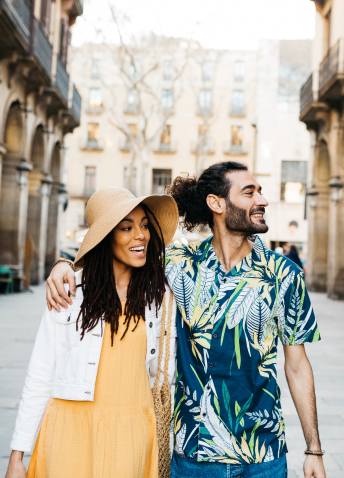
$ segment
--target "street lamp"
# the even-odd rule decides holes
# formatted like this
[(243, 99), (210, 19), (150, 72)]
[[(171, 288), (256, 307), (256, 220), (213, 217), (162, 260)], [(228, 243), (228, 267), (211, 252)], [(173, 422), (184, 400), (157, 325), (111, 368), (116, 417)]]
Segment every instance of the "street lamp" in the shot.
[(66, 188), (65, 184), (61, 183), (59, 189), (58, 188), (59, 199), (58, 199), (60, 204), (63, 206), (63, 210), (64, 212), (67, 208), (68, 204), (68, 192)]
[(343, 184), (340, 180), (339, 176), (332, 178), (329, 183), (330, 189), (330, 196), (331, 200), (335, 202), (339, 202), (341, 200), (343, 193), (343, 189), (344, 185)]
[(32, 164), (29, 162), (24, 158), (23, 157), (20, 161), (18, 166), (16, 167), (17, 171), (17, 184), (20, 186), (27, 186), (28, 174), (32, 169)]
[(40, 191), (41, 195), (47, 197), (50, 195), (52, 187), (53, 179), (51, 175), (47, 173), (43, 179), (41, 181), (41, 186)]
[(317, 206), (319, 193), (314, 186), (313, 184), (310, 189), (307, 192), (307, 197), (311, 208), (316, 208)]

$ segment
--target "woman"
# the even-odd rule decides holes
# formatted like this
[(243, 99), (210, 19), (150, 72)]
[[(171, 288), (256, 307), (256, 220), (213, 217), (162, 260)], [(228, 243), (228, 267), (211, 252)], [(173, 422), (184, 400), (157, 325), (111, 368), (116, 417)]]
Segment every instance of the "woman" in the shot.
[[(174, 200), (167, 196), (151, 196), (136, 198), (124, 188), (110, 187), (100, 190), (91, 197), (86, 208), (86, 216), (89, 228), (76, 258), (75, 266), (84, 268), (76, 274), (77, 292), (68, 308), (59, 313), (46, 309), (38, 333), (28, 370), (11, 445), (12, 450), (6, 478), (115, 478), (156, 478), (158, 474), (158, 457), (155, 419), (151, 389), (158, 373), (159, 336), (165, 333), (165, 309), (172, 319), (168, 373), (170, 385), (174, 376), (174, 359), (176, 346), (175, 305), (171, 292), (166, 284), (164, 272), (164, 248), (171, 240), (178, 224), (178, 211)], [(27, 474), (22, 461), (23, 453), (31, 451), (39, 431)]]

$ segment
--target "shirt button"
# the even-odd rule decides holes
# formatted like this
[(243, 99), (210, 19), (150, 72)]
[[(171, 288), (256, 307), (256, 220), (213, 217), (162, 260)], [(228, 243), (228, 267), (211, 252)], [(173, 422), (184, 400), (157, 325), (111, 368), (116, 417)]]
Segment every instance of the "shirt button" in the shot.
[(71, 317), (70, 315), (67, 319), (67, 323), (68, 322), (70, 321), (70, 317)]
[(223, 282), (226, 283), (227, 279), (225, 279), (227, 278), (223, 279)]
[(218, 310), (219, 312), (222, 308), (220, 305), (218, 308)]
[(151, 352), (151, 354), (155, 354), (155, 349), (152, 349)]
[(218, 335), (216, 333), (212, 336), (215, 338), (217, 338)]
[(151, 327), (152, 329), (153, 324), (151, 321), (149, 324), (150, 329)]
[(212, 368), (213, 367), (213, 363), (209, 363), (209, 367)]
[(202, 417), (206, 417), (206, 413), (201, 414), (204, 416)]
[(210, 388), (210, 385), (207, 385), (207, 389), (210, 390), (211, 386)]

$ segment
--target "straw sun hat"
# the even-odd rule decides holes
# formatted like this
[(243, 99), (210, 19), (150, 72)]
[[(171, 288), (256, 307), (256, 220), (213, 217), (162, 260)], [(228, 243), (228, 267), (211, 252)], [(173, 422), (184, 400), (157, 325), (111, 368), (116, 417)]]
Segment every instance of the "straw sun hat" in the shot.
[[(152, 195), (136, 198), (131, 192), (124, 188), (120, 187), (106, 187), (99, 190), (91, 196), (87, 204), (86, 211), (86, 218), (89, 229), (85, 236), (77, 255), (74, 265), (78, 267), (83, 266), (84, 258), (85, 254), (91, 250), (105, 238), (119, 222), (123, 219), (136, 207), (141, 203), (147, 206), (154, 214), (161, 228), (165, 244), (167, 246), (172, 239), (177, 228), (179, 216), (177, 205), (172, 197), (165, 195)], [(159, 231), (153, 218), (150, 218), (158, 233)]]

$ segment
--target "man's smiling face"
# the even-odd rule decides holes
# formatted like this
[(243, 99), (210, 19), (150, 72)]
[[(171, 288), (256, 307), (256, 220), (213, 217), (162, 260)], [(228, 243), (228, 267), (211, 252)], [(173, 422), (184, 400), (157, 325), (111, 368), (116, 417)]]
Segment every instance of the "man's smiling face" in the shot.
[(226, 174), (231, 183), (229, 195), (226, 199), (226, 226), (229, 231), (234, 232), (247, 233), (248, 236), (252, 234), (265, 233), (268, 231), (268, 226), (265, 221), (264, 217), (265, 209), (268, 205), (267, 200), (262, 195), (262, 191), (261, 187), (250, 173), (246, 171), (239, 171)]

